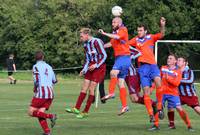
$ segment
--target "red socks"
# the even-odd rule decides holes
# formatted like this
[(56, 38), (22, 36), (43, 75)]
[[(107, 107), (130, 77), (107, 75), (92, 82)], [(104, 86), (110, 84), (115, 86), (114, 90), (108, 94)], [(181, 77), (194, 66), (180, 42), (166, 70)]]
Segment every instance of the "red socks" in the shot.
[(50, 133), (50, 128), (49, 130), (48, 124), (46, 120), (47, 119), (42, 118), (38, 118), (40, 124), (45, 134), (46, 132), (46, 134)]
[(53, 114), (47, 114), (43, 112), (38, 111), (34, 111), (32, 115), (33, 117), (44, 118), (44, 119), (48, 118), (52, 118), (53, 116)]
[(122, 106), (122, 107), (126, 107), (127, 106), (126, 95), (126, 88), (120, 88), (120, 98)]
[(86, 93), (80, 92), (80, 94), (77, 100), (75, 108), (77, 109), (81, 109), (80, 108), (86, 96)]
[(167, 115), (168, 115), (169, 126), (174, 126), (174, 111), (170, 111), (170, 113), (169, 111)]
[(83, 112), (89, 113), (88, 112), (89, 110), (91, 105), (94, 100), (95, 96), (93, 95), (89, 95), (85, 108)]

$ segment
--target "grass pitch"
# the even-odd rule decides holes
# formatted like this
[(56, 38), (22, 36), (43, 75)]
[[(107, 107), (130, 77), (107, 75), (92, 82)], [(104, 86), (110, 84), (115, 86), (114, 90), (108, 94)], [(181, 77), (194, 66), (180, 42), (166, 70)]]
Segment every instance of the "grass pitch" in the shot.
[[(184, 106), (188, 113), (191, 120), (192, 125), (196, 132), (189, 132), (180, 117), (176, 114), (175, 118), (176, 130), (168, 130), (167, 126), (168, 124), (167, 117), (160, 123), (161, 130), (157, 131), (147, 131), (150, 126), (149, 119), (146, 112), (144, 106), (136, 104), (132, 104), (129, 100), (130, 111), (122, 116), (116, 116), (120, 108), (119, 94), (116, 90), (116, 98), (108, 101), (104, 104), (99, 103), (97, 110), (93, 104), (90, 111), (89, 117), (85, 119), (77, 119), (75, 115), (66, 113), (64, 110), (66, 106), (73, 106), (75, 103), (81, 87), (82, 79), (74, 78), (69, 79), (59, 79), (60, 81), (55, 88), (55, 98), (50, 110), (48, 112), (56, 113), (58, 117), (57, 123), (52, 132), (53, 135), (148, 135), (152, 134), (159, 135), (169, 134), (178, 135), (186, 135), (190, 134), (195, 135), (200, 135), (200, 118), (190, 107)], [(19, 80), (16, 85), (12, 85), (8, 84), (8, 82), (5, 78), (0, 80), (0, 135), (42, 135), (42, 130), (39, 125), (38, 120), (27, 115), (27, 110), (31, 99), (33, 95), (33, 87), (31, 79), (27, 81), (23, 80)], [(196, 89), (200, 90), (200, 84)], [(105, 86), (108, 87), (107, 80)], [(200, 92), (198, 91), (198, 95), (200, 95)], [(82, 107), (83, 108), (85, 104), (83, 104)]]

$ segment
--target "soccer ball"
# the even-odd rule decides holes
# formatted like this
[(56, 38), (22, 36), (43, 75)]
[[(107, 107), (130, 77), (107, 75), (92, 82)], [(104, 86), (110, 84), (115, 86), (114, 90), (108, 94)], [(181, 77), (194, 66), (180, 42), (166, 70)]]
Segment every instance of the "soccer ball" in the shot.
[(112, 12), (113, 16), (117, 17), (121, 16), (121, 15), (123, 12), (122, 8), (119, 6), (115, 6), (112, 8)]

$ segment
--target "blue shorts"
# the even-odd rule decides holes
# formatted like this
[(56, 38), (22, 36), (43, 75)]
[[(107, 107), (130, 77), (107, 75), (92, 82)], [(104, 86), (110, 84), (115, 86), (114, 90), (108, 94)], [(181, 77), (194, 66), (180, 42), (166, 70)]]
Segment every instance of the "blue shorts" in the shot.
[(164, 93), (162, 102), (165, 107), (165, 103), (167, 100), (168, 103), (168, 107), (167, 105), (168, 109), (176, 108), (176, 107), (181, 105), (180, 98), (179, 96), (175, 96), (167, 94), (165, 94)]
[(151, 87), (152, 83), (152, 80), (156, 77), (160, 77), (160, 71), (157, 65), (155, 64), (144, 64), (140, 66), (138, 70), (138, 72), (139, 74), (142, 87), (143, 88), (147, 86)]
[(130, 56), (118, 56), (115, 58), (115, 62), (112, 69), (115, 70), (119, 70), (120, 71), (118, 75), (118, 78), (125, 78), (128, 74), (129, 67), (131, 66), (131, 61)]

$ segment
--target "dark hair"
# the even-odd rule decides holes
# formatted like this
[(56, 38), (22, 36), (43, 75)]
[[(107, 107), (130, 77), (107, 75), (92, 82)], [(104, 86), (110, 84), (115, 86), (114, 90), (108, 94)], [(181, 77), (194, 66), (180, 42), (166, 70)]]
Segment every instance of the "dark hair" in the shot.
[(144, 24), (139, 24), (138, 26), (139, 28), (143, 27), (145, 31), (148, 31), (148, 29), (146, 25)]
[(36, 61), (41, 60), (45, 59), (44, 58), (44, 54), (43, 51), (40, 50), (36, 52), (35, 55), (35, 59)]
[(188, 63), (188, 59), (184, 56), (180, 56), (177, 58), (181, 58), (185, 61), (184, 62)]
[(176, 54), (171, 53), (167, 56), (173, 56), (177, 61), (177, 57), (178, 58)]

